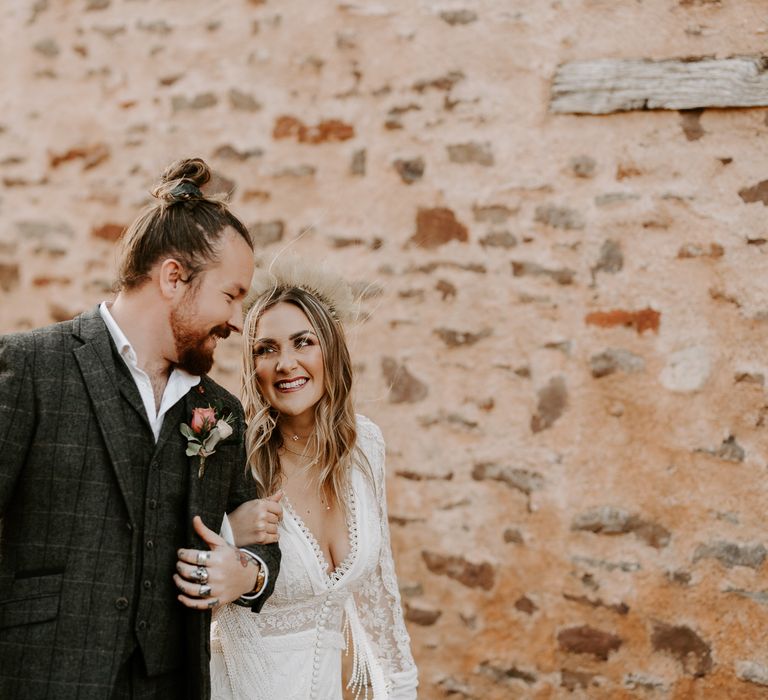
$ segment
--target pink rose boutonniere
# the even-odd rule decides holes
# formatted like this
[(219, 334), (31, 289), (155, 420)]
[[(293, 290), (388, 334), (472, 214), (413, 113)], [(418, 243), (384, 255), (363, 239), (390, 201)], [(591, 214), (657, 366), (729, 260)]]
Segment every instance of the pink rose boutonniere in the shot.
[(219, 442), (231, 436), (233, 432), (232, 424), (234, 420), (234, 415), (230, 414), (223, 418), (219, 418), (217, 411), (213, 406), (193, 408), (191, 424), (181, 423), (180, 431), (188, 441), (186, 452), (186, 456), (199, 456), (200, 461), (199, 466), (198, 477), (203, 478), (206, 458), (215, 453), (215, 448)]

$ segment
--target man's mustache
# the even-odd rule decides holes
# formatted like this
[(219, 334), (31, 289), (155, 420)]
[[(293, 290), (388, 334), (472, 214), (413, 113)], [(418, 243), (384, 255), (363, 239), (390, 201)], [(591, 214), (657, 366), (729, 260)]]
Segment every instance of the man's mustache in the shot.
[(222, 339), (225, 339), (229, 337), (231, 333), (231, 329), (226, 325), (220, 325), (215, 327), (210, 331), (210, 335), (216, 336)]

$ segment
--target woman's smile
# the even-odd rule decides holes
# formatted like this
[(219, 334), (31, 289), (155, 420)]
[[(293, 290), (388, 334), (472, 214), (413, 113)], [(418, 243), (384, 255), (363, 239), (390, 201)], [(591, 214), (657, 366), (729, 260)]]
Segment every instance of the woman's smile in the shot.
[(300, 377), (290, 380), (282, 380), (274, 384), (277, 390), (283, 393), (291, 393), (302, 389), (308, 383), (309, 379), (306, 377)]

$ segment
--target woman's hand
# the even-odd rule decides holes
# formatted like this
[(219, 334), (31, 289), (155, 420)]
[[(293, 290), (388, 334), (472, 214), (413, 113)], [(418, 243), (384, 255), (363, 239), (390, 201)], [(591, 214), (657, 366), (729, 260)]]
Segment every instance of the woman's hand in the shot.
[(283, 509), (280, 502), (284, 491), (280, 490), (265, 499), (257, 499), (245, 502), (232, 512), (227, 514), (232, 528), (237, 546), (244, 546), (250, 544), (270, 544), (278, 541), (278, 525), (283, 516)]

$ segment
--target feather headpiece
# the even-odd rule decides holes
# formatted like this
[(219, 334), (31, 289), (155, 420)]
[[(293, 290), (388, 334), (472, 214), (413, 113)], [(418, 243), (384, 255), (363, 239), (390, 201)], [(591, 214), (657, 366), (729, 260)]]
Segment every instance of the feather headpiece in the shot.
[(243, 303), (243, 312), (245, 316), (260, 298), (275, 291), (299, 288), (311, 294), (327, 307), (334, 319), (343, 323), (353, 321), (357, 316), (357, 307), (351, 287), (346, 281), (319, 262), (311, 262), (291, 254), (284, 254), (265, 266), (258, 264), (253, 276), (250, 290)]

